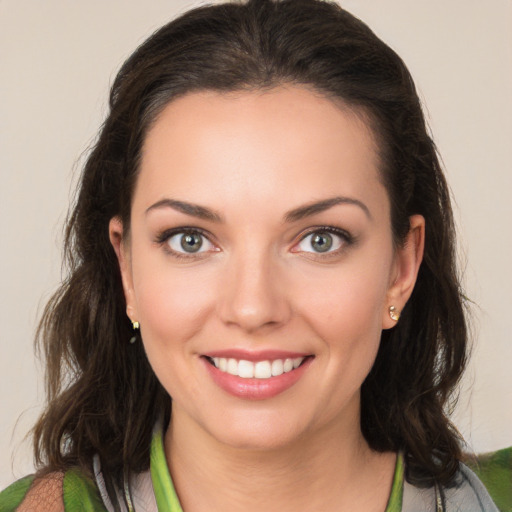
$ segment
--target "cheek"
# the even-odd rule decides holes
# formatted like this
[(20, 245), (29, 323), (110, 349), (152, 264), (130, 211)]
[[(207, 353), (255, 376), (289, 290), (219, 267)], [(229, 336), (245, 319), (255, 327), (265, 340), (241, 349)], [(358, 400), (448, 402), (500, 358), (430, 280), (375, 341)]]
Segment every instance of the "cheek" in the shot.
[(202, 328), (205, 316), (209, 311), (214, 293), (214, 283), (203, 274), (199, 268), (190, 267), (184, 270), (174, 271), (165, 261), (165, 257), (160, 257), (150, 265), (144, 265), (144, 259), (140, 258), (140, 264), (134, 261), (134, 287), (141, 328), (146, 340), (164, 345), (189, 339)]
[(141, 327), (141, 333), (146, 353), (151, 366), (162, 385), (176, 401), (187, 401), (189, 394), (200, 396), (200, 383), (193, 378), (194, 374), (192, 366), (195, 358), (190, 356), (199, 350), (194, 341), (199, 338), (198, 334), (203, 330), (212, 302), (212, 289), (198, 273), (191, 268), (189, 272), (173, 272), (169, 270), (169, 265), (134, 267), (134, 287)]
[(330, 294), (330, 300), (317, 300), (308, 309), (308, 322), (317, 335), (327, 344), (331, 361), (355, 369), (363, 365), (369, 371), (378, 348), (381, 336), (381, 326), (382, 296), (360, 290), (360, 293), (356, 293), (354, 288), (354, 293), (345, 291)]
[(354, 279), (354, 283), (344, 280), (344, 286), (333, 287), (329, 293), (321, 295), (317, 294), (310, 299), (307, 315), (308, 326), (322, 342), (325, 349), (318, 352), (324, 366), (324, 380), (331, 383), (327, 388), (331, 391), (324, 406), (336, 416), (346, 403), (356, 396), (373, 365), (379, 348), (382, 330), (382, 304), (385, 299), (385, 293), (381, 289), (378, 293), (371, 283)]
[(322, 279), (317, 275), (316, 281), (304, 282), (301, 291), (297, 290), (297, 296), (301, 293), (303, 298), (301, 308), (302, 314), (309, 326), (327, 346), (332, 372), (339, 372), (341, 366), (346, 376), (352, 375), (354, 382), (364, 379), (371, 368), (380, 344), (382, 328), (382, 312), (386, 304), (390, 270), (389, 260), (384, 256), (385, 261), (374, 264), (370, 258), (367, 265), (362, 259), (353, 265), (349, 265), (337, 271), (327, 273)]
[(342, 331), (364, 329), (376, 324), (380, 332), (382, 309), (386, 303), (390, 272), (387, 264), (376, 264), (371, 261), (367, 265), (360, 261), (355, 264), (327, 272), (323, 275), (318, 274), (309, 279), (301, 281), (296, 293), (301, 295), (306, 306), (305, 311), (310, 311), (309, 317), (318, 324), (339, 331), (343, 327)]

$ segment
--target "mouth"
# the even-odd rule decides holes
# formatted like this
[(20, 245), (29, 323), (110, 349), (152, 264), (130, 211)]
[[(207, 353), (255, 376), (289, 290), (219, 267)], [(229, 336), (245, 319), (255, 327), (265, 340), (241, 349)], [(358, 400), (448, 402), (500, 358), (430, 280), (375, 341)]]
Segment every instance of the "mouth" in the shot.
[(223, 357), (213, 357), (205, 356), (207, 361), (221, 372), (244, 379), (269, 379), (273, 377), (277, 377), (295, 370), (301, 366), (310, 356), (279, 359), (272, 359), (257, 361), (251, 361), (243, 359), (239, 359)]
[(305, 354), (275, 351), (262, 351), (257, 353), (238, 350), (231, 350), (201, 355), (208, 373), (216, 384), (226, 392), (238, 398), (252, 400), (263, 400), (272, 398), (282, 393), (300, 381), (308, 370), (315, 356)]

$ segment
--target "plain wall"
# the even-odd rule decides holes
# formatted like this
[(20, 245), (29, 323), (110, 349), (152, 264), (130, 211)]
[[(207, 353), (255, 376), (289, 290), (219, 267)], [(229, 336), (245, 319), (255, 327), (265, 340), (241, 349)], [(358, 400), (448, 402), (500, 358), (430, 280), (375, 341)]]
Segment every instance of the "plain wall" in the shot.
[[(107, 89), (122, 61), (155, 29), (196, 2), (172, 0), (89, 0), (83, 3), (66, 0), (1, 0), (0, 5), (0, 395), (0, 488), (31, 470), (30, 443), (22, 440), (39, 412), (44, 393), (41, 371), (33, 356), (32, 339), (42, 307), (60, 281), (61, 229), (82, 155), (93, 140), (106, 111)], [(429, 121), (439, 148), (455, 198), (455, 213), (460, 230), (460, 255), (465, 267), (467, 295), (475, 302), (473, 359), (463, 384), (459, 406), (453, 418), (474, 451), (488, 451), (512, 444), (512, 346), (509, 326), (512, 307), (512, 163), (512, 0), (437, 0), (345, 0), (342, 5), (364, 20), (405, 59), (426, 104)]]

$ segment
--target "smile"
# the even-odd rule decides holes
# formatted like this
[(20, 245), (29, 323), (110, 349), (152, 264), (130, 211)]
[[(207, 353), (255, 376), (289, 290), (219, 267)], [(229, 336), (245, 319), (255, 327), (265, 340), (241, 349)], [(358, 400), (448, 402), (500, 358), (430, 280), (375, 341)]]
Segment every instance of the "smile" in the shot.
[(252, 400), (264, 400), (272, 398), (284, 392), (302, 379), (315, 358), (313, 354), (274, 350), (250, 351), (235, 349), (217, 351), (201, 355), (201, 359), (207, 372), (215, 384), (229, 394), (238, 398)]
[(304, 361), (307, 357), (301, 357), (281, 359), (267, 360), (259, 361), (255, 362), (242, 359), (238, 360), (233, 358), (215, 357), (208, 357), (209, 362), (222, 372), (234, 376), (246, 379), (268, 379), (272, 377), (276, 377), (298, 368)]

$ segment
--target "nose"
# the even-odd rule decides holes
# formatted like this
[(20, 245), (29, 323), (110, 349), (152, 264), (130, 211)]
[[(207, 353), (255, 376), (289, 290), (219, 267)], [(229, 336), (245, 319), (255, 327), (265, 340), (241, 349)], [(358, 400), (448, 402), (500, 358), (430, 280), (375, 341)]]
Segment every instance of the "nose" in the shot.
[(221, 284), (222, 288), (218, 305), (220, 318), (225, 324), (237, 327), (248, 333), (253, 333), (271, 330), (285, 324), (291, 316), (291, 308), (287, 296), (287, 288), (278, 262), (273, 262), (271, 257), (263, 255), (251, 255), (246, 253), (233, 258), (227, 268)]

